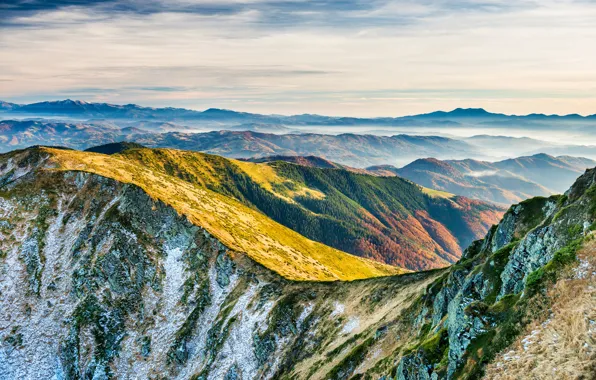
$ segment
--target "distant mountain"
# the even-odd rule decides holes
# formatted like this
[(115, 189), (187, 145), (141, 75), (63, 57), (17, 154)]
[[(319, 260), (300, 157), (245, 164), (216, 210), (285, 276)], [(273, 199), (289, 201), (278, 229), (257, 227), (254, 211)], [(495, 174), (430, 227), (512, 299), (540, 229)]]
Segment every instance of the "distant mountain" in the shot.
[(5, 101), (0, 101), (0, 111), (11, 111), (14, 109), (19, 107), (19, 105), (13, 103), (3, 102)]
[(309, 114), (287, 116), (277, 115), (265, 115), (213, 108), (202, 111), (198, 111), (179, 108), (162, 108), (144, 107), (133, 104), (119, 105), (104, 103), (93, 103), (68, 99), (60, 101), (48, 101), (23, 105), (5, 103), (1, 110), (15, 114), (65, 116), (79, 118), (143, 119), (172, 121), (181, 120), (191, 120), (215, 123), (234, 124), (242, 124), (259, 123), (285, 125), (303, 125), (336, 126), (345, 125), (414, 126), (435, 125), (455, 125), (459, 122), (507, 122), (511, 121), (522, 122), (547, 121), (596, 121), (596, 115), (585, 117), (578, 115), (553, 115), (533, 114), (520, 116), (492, 113), (480, 108), (458, 108), (448, 112), (440, 111), (424, 114), (400, 117), (359, 118), (353, 117), (333, 117)]
[(575, 178), (582, 174), (588, 168), (596, 166), (596, 161), (583, 158), (581, 159), (570, 158), (566, 156), (555, 157), (547, 154), (542, 153), (531, 156), (522, 157), (495, 162), (493, 165), (497, 169), (511, 172), (542, 185), (558, 193), (564, 192), (573, 182)]
[(559, 145), (555, 146), (542, 148), (540, 150), (531, 152), (529, 153), (546, 153), (552, 155), (558, 156), (562, 155), (567, 156), (582, 156), (587, 157), (591, 159), (596, 159), (596, 145)]
[(185, 133), (170, 133), (155, 135), (140, 136), (134, 140), (144, 146), (173, 148), (199, 151), (236, 158), (266, 157), (271, 155), (296, 156), (318, 156), (334, 162), (361, 168), (370, 165), (407, 162), (421, 156), (432, 156), (449, 158), (477, 156), (479, 153), (470, 145), (462, 141), (436, 136), (415, 136), (407, 135), (381, 136), (350, 134), (330, 135), (312, 134), (267, 134), (247, 131), (247, 132), (220, 131), (216, 132), (189, 134)]
[(411, 180), (423, 186), (469, 197), (504, 204), (511, 204), (535, 196), (546, 196), (564, 191), (574, 179), (588, 168), (596, 166), (596, 162), (589, 159), (563, 156), (555, 157), (543, 154), (494, 162), (479, 161), (470, 159), (441, 161), (433, 158), (417, 160), (402, 168), (370, 167), (366, 170), (378, 172), (383, 171), (398, 175)]
[(132, 129), (120, 129), (109, 126), (97, 125), (92, 125), (84, 123), (71, 123), (57, 122), (35, 121), (28, 120), (22, 121), (6, 120), (0, 122), (0, 152), (4, 152), (15, 149), (24, 148), (36, 145), (47, 145), (64, 146), (79, 149), (83, 149), (93, 145), (113, 142), (118, 141), (130, 140), (141, 131)]
[(503, 114), (491, 113), (481, 108), (457, 108), (453, 110), (448, 112), (442, 111), (437, 111), (425, 114), (411, 116), (417, 118), (435, 118), (439, 119), (460, 118), (497, 118), (508, 117)]
[[(419, 159), (400, 169), (392, 170), (397, 175), (409, 179), (423, 186), (438, 190), (445, 191), (487, 201), (503, 204), (511, 204), (538, 195), (550, 195), (550, 190), (523, 178), (514, 176), (510, 173), (500, 173), (495, 169), (490, 169), (485, 165), (484, 171), (466, 171), (448, 161), (442, 161), (430, 158), (431, 159)], [(496, 183), (499, 175), (503, 177), (501, 184)]]
[(58, 145), (78, 149), (85, 149), (95, 145), (124, 141), (136, 142), (149, 147), (171, 148), (200, 151), (235, 158), (255, 158), (275, 155), (292, 156), (318, 156), (353, 167), (363, 167), (369, 165), (391, 163), (397, 164), (408, 162), (420, 156), (434, 156), (444, 158), (464, 158), (479, 154), (474, 147), (462, 141), (436, 136), (413, 136), (409, 135), (381, 136), (350, 134), (333, 135), (309, 134), (277, 134), (246, 131), (220, 131), (196, 133), (182, 132), (157, 133), (134, 127), (119, 128), (119, 125), (129, 125), (129, 123), (113, 123), (104, 121), (75, 123), (31, 120), (0, 120), (0, 151), (4, 151), (36, 145)]
[(192, 128), (186, 126), (171, 122), (157, 121), (150, 121), (142, 120), (140, 121), (136, 121), (124, 123), (119, 123), (120, 126), (126, 126), (130, 128), (136, 128), (141, 130), (161, 133), (166, 132), (179, 131), (183, 131), (188, 130)]

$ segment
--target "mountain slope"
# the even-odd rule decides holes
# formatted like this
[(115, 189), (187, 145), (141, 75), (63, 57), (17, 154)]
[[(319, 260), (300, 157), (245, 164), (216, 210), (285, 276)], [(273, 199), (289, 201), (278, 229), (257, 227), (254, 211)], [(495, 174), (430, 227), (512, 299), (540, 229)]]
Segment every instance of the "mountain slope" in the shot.
[(77, 171), (87, 172), (138, 186), (151, 196), (169, 205), (217, 238), (231, 250), (247, 254), (250, 258), (289, 279), (304, 280), (327, 280), (364, 278), (395, 273), (398, 269), (356, 257), (309, 240), (289, 229), (276, 223), (262, 214), (245, 206), (234, 199), (158, 171), (154, 171), (114, 155), (110, 156), (85, 152), (59, 150), (44, 148), (35, 148), (25, 151), (19, 151), (3, 156), (5, 176), (4, 181), (13, 180), (29, 170), (43, 170), (72, 172)]
[[(554, 157), (543, 154), (533, 156), (523, 157), (495, 162), (490, 162), (467, 159), (463, 160), (451, 160), (441, 161), (434, 158), (417, 160), (402, 168), (380, 168), (382, 170), (391, 172), (427, 187), (473, 198), (504, 204), (510, 204), (535, 196), (544, 196), (563, 191), (588, 167), (595, 166), (596, 162), (585, 158), (573, 158), (564, 156)], [(367, 169), (378, 172), (379, 168), (374, 168)]]
[[(551, 378), (553, 373), (563, 378), (594, 378), (593, 296), (596, 283), (596, 247), (592, 231), (596, 217), (596, 169), (583, 174), (565, 195), (531, 199), (513, 207), (482, 241), (474, 242), (456, 265), (446, 269), (350, 282), (291, 282), (223, 245), (214, 235), (195, 225), (171, 207), (145, 193), (141, 188), (89, 173), (58, 170), (31, 170), (43, 157), (19, 153), (2, 157), (0, 187), (0, 378), (102, 378), (253, 379), (481, 378), (483, 374), (495, 379), (506, 376)], [(549, 347), (550, 331), (559, 334)], [(531, 336), (545, 337), (544, 344)]]
[(316, 168), (280, 162), (258, 164), (236, 161), (194, 152), (144, 149), (125, 151), (121, 157), (132, 163), (172, 176), (236, 199), (309, 238), (353, 254), (410, 269), (442, 267), (456, 260), (465, 246), (481, 235), (499, 219), (502, 212), (500, 208), (459, 197), (428, 195), (419, 186), (398, 178), (382, 178), (359, 174), (344, 170)]

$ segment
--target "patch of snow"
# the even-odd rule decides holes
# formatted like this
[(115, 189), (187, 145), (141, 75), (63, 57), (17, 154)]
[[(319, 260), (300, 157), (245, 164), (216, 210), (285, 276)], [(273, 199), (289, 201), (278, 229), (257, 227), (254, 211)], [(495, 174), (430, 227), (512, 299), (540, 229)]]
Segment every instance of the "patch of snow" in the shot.
[(298, 318), (297, 319), (297, 327), (300, 328), (306, 319), (312, 312), (314, 308), (314, 305), (311, 303), (309, 303), (302, 311)]
[(587, 259), (583, 258), (584, 259), (580, 259), (580, 261), (579, 265), (574, 268), (574, 278), (577, 279), (585, 279), (590, 276), (590, 271), (591, 267), (590, 263)]
[(342, 304), (336, 301), (335, 303), (334, 301), (334, 309), (330, 315), (331, 316), (337, 316), (343, 314), (345, 310), (345, 306)]
[(204, 366), (206, 358), (206, 348), (208, 332), (215, 323), (218, 315), (225, 300), (228, 295), (234, 288), (238, 281), (238, 277), (235, 273), (230, 276), (230, 282), (227, 287), (221, 288), (217, 282), (217, 271), (213, 263), (209, 266), (208, 273), (211, 301), (210, 305), (203, 311), (197, 323), (197, 328), (187, 345), (187, 349), (189, 353), (189, 359), (187, 365), (178, 376), (181, 379), (190, 377), (193, 374), (202, 370)]
[(359, 327), (359, 318), (353, 316), (349, 318), (349, 319), (343, 327), (341, 331), (341, 333), (345, 335), (350, 333)]
[[(41, 276), (40, 296), (32, 301), (31, 296), (27, 294), (26, 271), (22, 263), (18, 258), (19, 248), (29, 237), (22, 235), (4, 262), (0, 279), (0, 303), (2, 307), (0, 314), (0, 343), (15, 328), (22, 337), (23, 345), (15, 350), (3, 343), (0, 347), (0, 378), (20, 378), (24, 379), (53, 378), (63, 378), (61, 366), (57, 355), (61, 338), (67, 334), (67, 329), (63, 322), (66, 317), (71, 314), (75, 306), (74, 301), (70, 296), (72, 268), (70, 264), (70, 252), (76, 239), (76, 229), (84, 227), (84, 223), (71, 219), (67, 225), (63, 227), (64, 209), (64, 200), (60, 199), (57, 206), (58, 216), (50, 221), (46, 232), (43, 254), (45, 258), (45, 264)], [(47, 287), (50, 283), (56, 287), (53, 291)], [(13, 233), (13, 238), (19, 235)]]
[(226, 322), (234, 316), (237, 320), (233, 326), (227, 339), (223, 345), (214, 362), (215, 366), (209, 373), (209, 379), (218, 380), (224, 378), (226, 372), (235, 364), (241, 369), (242, 377), (248, 379), (252, 379), (257, 378), (258, 374), (259, 366), (254, 350), (253, 341), (253, 336), (256, 329), (260, 326), (264, 324), (274, 304), (273, 302), (266, 303), (260, 310), (248, 309), (248, 305), (258, 293), (259, 286), (251, 286), (238, 300)]

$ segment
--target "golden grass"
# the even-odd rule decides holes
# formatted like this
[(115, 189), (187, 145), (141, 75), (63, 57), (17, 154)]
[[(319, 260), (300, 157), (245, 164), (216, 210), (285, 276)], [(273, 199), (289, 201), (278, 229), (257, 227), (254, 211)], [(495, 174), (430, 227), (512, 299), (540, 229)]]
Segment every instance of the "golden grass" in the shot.
[(494, 359), (486, 369), (485, 378), (510, 380), (527, 379), (596, 379), (596, 243), (592, 240), (579, 252), (580, 266), (563, 279), (558, 281), (548, 294), (553, 301), (550, 317), (546, 320), (538, 320), (528, 326), (524, 333), (508, 348)]
[[(257, 183), (267, 190), (278, 196), (287, 200), (290, 202), (294, 202), (293, 198), (299, 196), (307, 196), (317, 199), (321, 199), (325, 198), (325, 194), (318, 190), (309, 188), (303, 185), (278, 176), (278, 175), (274, 168), (267, 163), (256, 163), (233, 160), (228, 160), (237, 166)], [(274, 190), (273, 184), (281, 184), (285, 182), (291, 182), (296, 189), (292, 191), (288, 190), (283, 193)]]
[(443, 198), (450, 199), (454, 197), (455, 197), (455, 195), (444, 191), (436, 190), (420, 186), (422, 191), (426, 194), (434, 198)]
[[(139, 160), (125, 155), (108, 156), (94, 153), (43, 148), (50, 156), (49, 161), (54, 170), (72, 170), (88, 172), (139, 186), (152, 197), (160, 200), (176, 209), (180, 214), (184, 215), (193, 223), (204, 228), (232, 250), (246, 254), (255, 261), (291, 280), (331, 281), (336, 280), (351, 280), (397, 274), (406, 272), (401, 269), (354, 256), (308, 239), (233, 199), (209, 190), (199, 184), (196, 185), (167, 174), (163, 170), (157, 170), (160, 161), (151, 159), (139, 164)], [(183, 165), (193, 165), (193, 173), (199, 173), (199, 181), (217, 181), (217, 174), (209, 160), (215, 156), (195, 154), (192, 161), (180, 160)], [(267, 168), (255, 170), (254, 166), (249, 168), (253, 176), (265, 181), (269, 173)], [(159, 150), (158, 154), (183, 155), (188, 152), (170, 150)], [(130, 153), (155, 155), (155, 151), (142, 149)]]

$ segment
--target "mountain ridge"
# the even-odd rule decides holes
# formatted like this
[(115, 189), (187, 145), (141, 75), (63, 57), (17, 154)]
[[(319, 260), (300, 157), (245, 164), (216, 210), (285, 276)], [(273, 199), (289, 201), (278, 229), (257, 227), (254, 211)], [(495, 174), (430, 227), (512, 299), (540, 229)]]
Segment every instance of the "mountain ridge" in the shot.
[[(109, 156), (101, 154), (39, 147), (2, 155), (5, 174), (2, 181), (6, 183), (17, 179), (33, 170), (70, 173), (85, 172), (140, 187), (152, 197), (160, 200), (185, 215), (188, 220), (204, 229), (217, 238), (231, 250), (245, 254), (255, 261), (287, 278), (305, 280), (325, 280), (350, 279), (389, 274), (401, 270), (383, 264), (356, 257), (310, 240), (246, 207), (234, 199), (224, 196), (205, 188), (197, 188), (182, 180), (153, 171), (137, 167), (133, 163), (118, 159), (116, 155)], [(292, 264), (293, 259), (303, 263), (301, 269)], [(202, 202), (202, 206), (198, 207), (196, 202)], [(252, 231), (250, 235), (242, 231)], [(348, 266), (344, 266), (343, 262), (349, 262)], [(238, 230), (233, 234), (229, 233)]]
[[(255, 208), (271, 218), (309, 238), (353, 254), (410, 269), (416, 269), (443, 266), (456, 259), (468, 242), (479, 236), (497, 220), (503, 209), (458, 197), (428, 191), (408, 181), (396, 178), (375, 178), (347, 168), (325, 169), (276, 162), (257, 164), (226, 159), (194, 152), (159, 149), (125, 150), (121, 156), (132, 163), (206, 187), (223, 195), (233, 197), (248, 206)], [(204, 168), (210, 168), (207, 176)]]
[(216, 108), (209, 108), (203, 111), (199, 111), (181, 108), (169, 107), (160, 108), (139, 106), (135, 104), (118, 105), (107, 103), (93, 103), (77, 100), (66, 99), (61, 101), (47, 101), (22, 105), (8, 102), (1, 102), (7, 105), (4, 109), (19, 113), (53, 113), (60, 112), (78, 114), (87, 114), (97, 116), (110, 114), (121, 117), (126, 115), (138, 117), (140, 113), (144, 112), (148, 115), (154, 112), (154, 116), (162, 117), (166, 115), (172, 117), (206, 119), (220, 119), (224, 118), (239, 119), (251, 118), (256, 120), (281, 121), (309, 124), (322, 123), (355, 124), (368, 123), (372, 124), (403, 121), (408, 119), (480, 118), (501, 119), (505, 118), (520, 119), (543, 120), (553, 119), (586, 120), (596, 119), (596, 114), (583, 116), (578, 114), (560, 115), (533, 114), (521, 115), (507, 115), (499, 113), (491, 113), (482, 108), (456, 108), (451, 111), (436, 111), (424, 114), (395, 117), (387, 117), (365, 118), (336, 116), (336, 117), (312, 114), (280, 115), (267, 115)]

